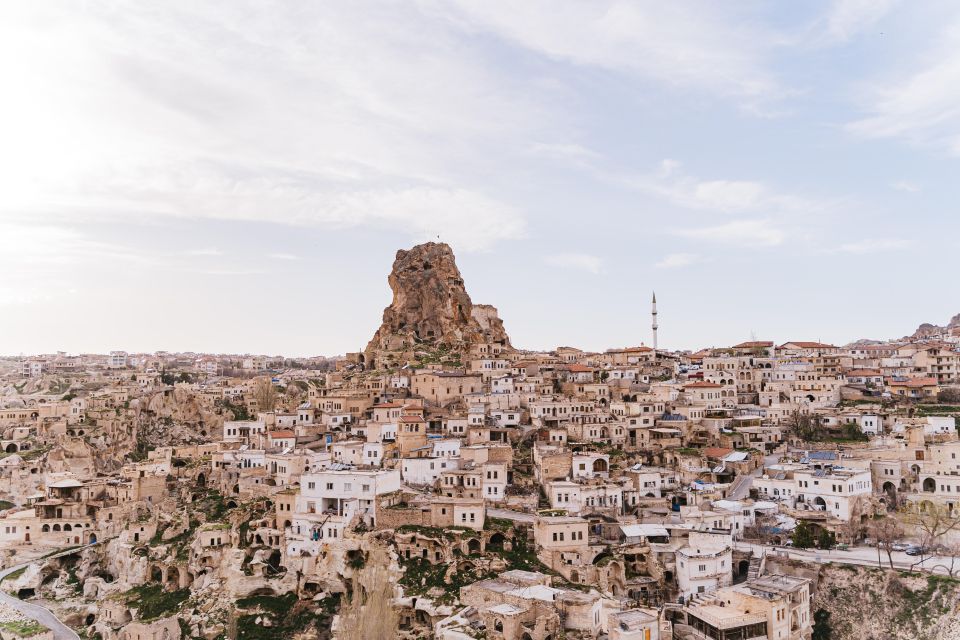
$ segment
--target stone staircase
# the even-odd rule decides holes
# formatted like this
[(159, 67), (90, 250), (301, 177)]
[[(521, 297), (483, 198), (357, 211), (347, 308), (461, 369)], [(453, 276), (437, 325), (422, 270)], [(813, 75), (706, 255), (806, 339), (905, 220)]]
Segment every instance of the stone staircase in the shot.
[(754, 579), (759, 577), (762, 566), (762, 556), (754, 556), (750, 558), (747, 576), (748, 579)]

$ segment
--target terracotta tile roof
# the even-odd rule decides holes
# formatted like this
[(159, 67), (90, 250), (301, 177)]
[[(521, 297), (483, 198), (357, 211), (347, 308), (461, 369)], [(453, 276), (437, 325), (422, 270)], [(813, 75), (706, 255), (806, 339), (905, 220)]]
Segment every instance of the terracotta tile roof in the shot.
[(567, 368), (568, 371), (572, 373), (591, 373), (595, 370), (593, 368), (588, 366), (576, 364), (570, 364)]
[(797, 348), (806, 349), (832, 349), (837, 348), (836, 346), (812, 341), (790, 341), (783, 344), (780, 348), (785, 348), (789, 345), (792, 345)]
[(888, 380), (887, 384), (891, 386), (917, 387), (934, 386), (939, 385), (935, 377), (924, 377), (922, 378), (913, 378), (905, 380), (895, 381), (897, 380)]
[(268, 432), (269, 437), (273, 439), (280, 439), (295, 438), (296, 436), (295, 432), (290, 430), (279, 430), (275, 431)]
[(872, 369), (849, 369), (844, 372), (849, 377), (879, 377), (883, 375), (880, 371)]
[(709, 447), (702, 450), (703, 455), (709, 458), (720, 458), (728, 455), (735, 450), (731, 448), (713, 447)]
[(705, 381), (701, 381), (688, 384), (684, 386), (685, 389), (690, 388), (719, 388), (722, 386), (719, 384)]
[(737, 349), (744, 349), (766, 347), (771, 347), (774, 343), (771, 341), (748, 341), (733, 346), (732, 348)]

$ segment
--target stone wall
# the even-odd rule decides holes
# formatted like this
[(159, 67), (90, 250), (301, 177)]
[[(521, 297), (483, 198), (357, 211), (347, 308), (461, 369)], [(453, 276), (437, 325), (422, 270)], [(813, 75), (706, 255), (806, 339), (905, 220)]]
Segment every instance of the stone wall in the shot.
[(404, 525), (431, 526), (431, 517), (429, 509), (426, 510), (420, 507), (382, 507), (378, 504), (376, 512), (376, 530), (393, 529)]

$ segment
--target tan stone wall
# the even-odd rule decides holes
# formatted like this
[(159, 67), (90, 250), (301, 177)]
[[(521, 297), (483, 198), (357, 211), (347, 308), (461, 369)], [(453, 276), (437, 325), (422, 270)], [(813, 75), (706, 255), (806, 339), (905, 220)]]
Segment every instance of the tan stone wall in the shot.
[(572, 452), (563, 452), (561, 453), (545, 455), (541, 460), (541, 477), (544, 481), (554, 479), (563, 479), (569, 476), (572, 468)]
[(431, 526), (430, 511), (419, 508), (385, 508), (378, 505), (376, 512), (376, 530), (389, 529), (393, 529), (403, 525)]

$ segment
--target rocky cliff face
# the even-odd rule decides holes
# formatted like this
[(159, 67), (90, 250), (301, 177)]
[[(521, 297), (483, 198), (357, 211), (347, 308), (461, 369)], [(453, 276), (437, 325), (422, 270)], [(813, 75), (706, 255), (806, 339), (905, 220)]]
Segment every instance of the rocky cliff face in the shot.
[(949, 322), (944, 326), (940, 326), (929, 323), (922, 323), (917, 329), (909, 338), (914, 338), (916, 339), (939, 335), (953, 329), (960, 328), (960, 313), (951, 318)]
[(452, 250), (447, 244), (430, 242), (416, 246), (409, 250), (398, 250), (388, 281), (393, 293), (392, 304), (384, 310), (382, 324), (364, 351), (368, 367), (383, 364), (382, 356), (388, 352), (399, 354), (412, 352), (421, 345), (446, 347), (455, 350), (467, 348), (471, 343), (490, 342), (509, 346), (509, 339), (495, 308), (488, 305), (474, 305), (466, 290)]
[(860, 567), (826, 564), (820, 571), (816, 592), (812, 600), (815, 625), (813, 637), (837, 640), (948, 640), (960, 637), (960, 617), (958, 607), (960, 600), (960, 582), (945, 576), (880, 570), (874, 567)]

